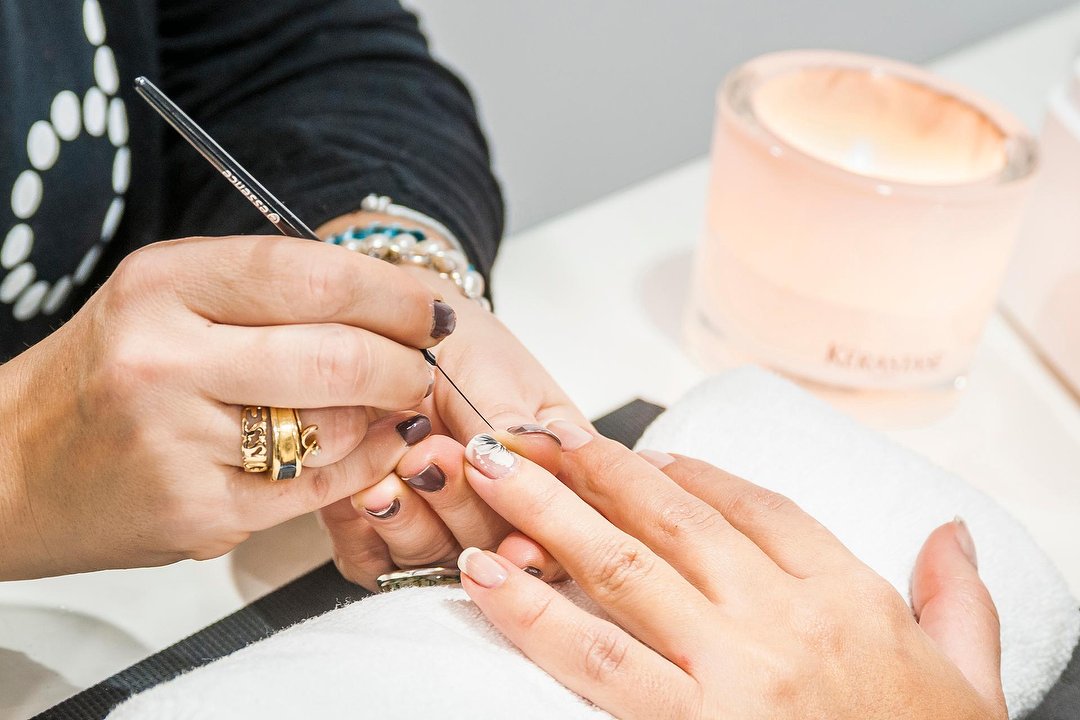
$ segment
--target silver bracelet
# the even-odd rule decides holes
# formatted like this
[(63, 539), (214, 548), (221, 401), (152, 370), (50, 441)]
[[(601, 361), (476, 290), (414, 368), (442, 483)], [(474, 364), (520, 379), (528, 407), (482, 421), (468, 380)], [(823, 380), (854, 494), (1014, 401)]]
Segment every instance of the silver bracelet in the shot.
[(456, 285), (465, 297), (475, 300), (487, 310), (491, 309), (490, 301), (484, 296), (485, 284), (483, 276), (473, 268), (464, 254), (460, 250), (448, 248), (434, 238), (429, 238), (423, 229), (403, 227), (399, 224), (388, 225), (381, 222), (374, 222), (360, 228), (351, 227), (341, 232), (325, 238), (324, 242), (395, 264), (429, 268)]

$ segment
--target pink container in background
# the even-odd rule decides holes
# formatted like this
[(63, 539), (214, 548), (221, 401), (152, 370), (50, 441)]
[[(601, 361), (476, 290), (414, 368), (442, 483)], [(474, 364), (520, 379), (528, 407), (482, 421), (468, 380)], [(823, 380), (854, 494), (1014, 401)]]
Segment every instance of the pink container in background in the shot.
[(1052, 92), (1040, 142), (1042, 166), (1020, 234), (1016, 253), (1005, 284), (1002, 300), (1006, 310), (1065, 381), (1080, 395), (1080, 61), (1079, 57), (1073, 64), (1071, 77)]
[(1003, 278), (1036, 162), (1034, 143), (1022, 124), (1011, 115), (919, 68), (886, 59), (837, 52), (797, 51), (762, 56), (733, 71), (721, 89), (713, 146), (705, 235), (695, 261), (693, 299), (687, 320), (689, 345), (706, 365), (736, 349), (757, 361), (790, 374), (831, 385), (864, 388), (949, 387), (966, 372)]

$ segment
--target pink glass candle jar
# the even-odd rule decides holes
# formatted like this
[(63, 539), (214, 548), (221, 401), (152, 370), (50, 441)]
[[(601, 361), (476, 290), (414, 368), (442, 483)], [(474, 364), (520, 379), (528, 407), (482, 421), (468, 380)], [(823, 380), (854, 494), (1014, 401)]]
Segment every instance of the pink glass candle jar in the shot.
[(761, 56), (733, 72), (720, 90), (705, 233), (696, 259), (688, 328), (691, 347), (704, 360), (733, 347), (780, 371), (831, 385), (870, 388), (946, 387), (965, 374), (1002, 280), (1036, 162), (1035, 144), (1020, 122), (1011, 115), (917, 67), (885, 59), (838, 52), (798, 51)]

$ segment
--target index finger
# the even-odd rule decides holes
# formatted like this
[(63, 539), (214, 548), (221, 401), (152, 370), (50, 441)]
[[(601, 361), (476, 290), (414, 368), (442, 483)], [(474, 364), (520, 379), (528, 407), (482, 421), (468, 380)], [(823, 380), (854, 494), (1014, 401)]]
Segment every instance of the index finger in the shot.
[(696, 622), (712, 605), (675, 570), (640, 541), (611, 524), (550, 473), (534, 463), (511, 452), (490, 434), (473, 437), (466, 449), (465, 476), (479, 496), (513, 525), (545, 547), (576, 581), (603, 608), (625, 628), (669, 658), (683, 656), (703, 641)]
[[(133, 256), (129, 266), (136, 266), (136, 283), (142, 279), (173, 284), (188, 309), (215, 323), (249, 326), (312, 323), (338, 323), (363, 328), (412, 347), (423, 348), (432, 346), (455, 329), (456, 317), (453, 308), (418, 280), (388, 262), (318, 242), (292, 238), (257, 236), (241, 236), (224, 238), (196, 238), (157, 244)], [(199, 273), (181, 272), (178, 268), (198, 268)]]

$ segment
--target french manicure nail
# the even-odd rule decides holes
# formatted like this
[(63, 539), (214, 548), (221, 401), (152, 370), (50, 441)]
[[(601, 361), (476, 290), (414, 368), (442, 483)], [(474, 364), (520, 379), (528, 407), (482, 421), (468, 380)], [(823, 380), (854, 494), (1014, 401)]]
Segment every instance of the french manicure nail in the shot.
[(958, 515), (954, 518), (954, 522), (957, 528), (956, 539), (962, 551), (973, 567), (978, 568), (977, 556), (974, 542), (969, 529), (965, 521)]
[(537, 424), (524, 424), (512, 427), (506, 430), (516, 436), (535, 434), (545, 436), (552, 439), (561, 446), (561, 442), (558, 436), (553, 432), (544, 426)]
[(593, 440), (594, 436), (578, 426), (565, 420), (555, 420), (547, 423), (547, 428), (553, 432), (559, 440), (563, 450), (570, 451), (576, 450)]
[(644, 449), (637, 452), (641, 457), (659, 469), (662, 469), (676, 461), (672, 455), (659, 451), (648, 449)]
[(507, 572), (496, 560), (480, 549), (473, 547), (468, 547), (460, 554), (458, 560), (458, 566), (460, 570), (478, 584), (489, 589), (499, 587), (507, 578)]
[(392, 517), (399, 512), (401, 505), (399, 498), (395, 498), (388, 506), (380, 510), (373, 510), (365, 508), (366, 512), (373, 517), (381, 519), (387, 519)]
[(440, 300), (435, 300), (433, 304), (433, 323), (430, 336), (435, 339), (440, 339), (449, 335), (453, 332), (456, 326), (456, 314), (452, 306)]
[(418, 414), (401, 422), (396, 425), (396, 430), (408, 446), (415, 445), (430, 435), (432, 428), (430, 420), (426, 415)]
[(446, 476), (439, 466), (433, 463), (428, 465), (414, 476), (405, 478), (407, 484), (416, 489), (425, 492), (435, 492), (441, 490), (446, 484)]
[(472, 438), (466, 448), (465, 455), (471, 464), (489, 478), (496, 479), (505, 477), (513, 471), (517, 464), (517, 456), (489, 434), (479, 434)]
[(539, 568), (530, 565), (522, 568), (524, 572), (537, 578), (542, 580), (543, 573)]

